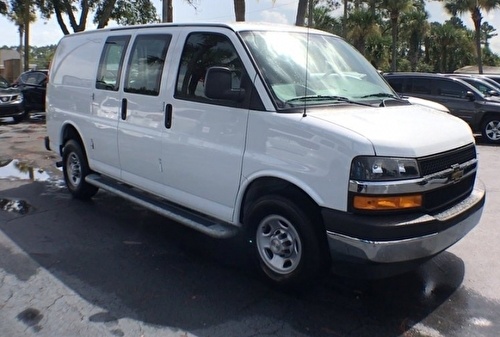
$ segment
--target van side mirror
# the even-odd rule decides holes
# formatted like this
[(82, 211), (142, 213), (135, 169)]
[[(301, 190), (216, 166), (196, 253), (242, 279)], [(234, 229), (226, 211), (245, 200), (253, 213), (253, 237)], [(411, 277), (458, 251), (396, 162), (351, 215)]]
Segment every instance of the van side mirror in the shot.
[(225, 67), (211, 67), (206, 71), (205, 82), (205, 96), (212, 99), (218, 99), (236, 101), (242, 101), (245, 96), (245, 90), (240, 87), (240, 83), (238, 80), (238, 72)]
[(473, 92), (469, 91), (467, 91), (465, 95), (465, 99), (466, 97), (469, 101), (473, 101), (475, 100), (475, 96)]

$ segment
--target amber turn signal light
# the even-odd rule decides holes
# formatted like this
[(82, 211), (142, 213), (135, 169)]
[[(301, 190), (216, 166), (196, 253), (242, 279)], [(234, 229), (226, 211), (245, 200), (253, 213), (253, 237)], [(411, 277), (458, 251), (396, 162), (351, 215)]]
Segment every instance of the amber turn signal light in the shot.
[(413, 208), (417, 208), (422, 206), (422, 195), (406, 195), (404, 196), (355, 196), (353, 201), (353, 205), (355, 209), (364, 210), (395, 210)]

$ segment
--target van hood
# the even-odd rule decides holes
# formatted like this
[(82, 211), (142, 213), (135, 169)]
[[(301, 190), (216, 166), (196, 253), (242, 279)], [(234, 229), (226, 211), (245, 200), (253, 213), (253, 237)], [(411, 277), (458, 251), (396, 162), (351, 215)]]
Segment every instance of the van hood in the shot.
[(349, 130), (366, 138), (372, 145), (376, 155), (387, 156), (419, 157), (442, 152), (472, 143), (474, 139), (470, 127), (462, 120), (449, 114), (435, 110), (431, 108), (417, 105), (408, 105), (388, 107), (367, 107), (338, 105), (326, 108), (310, 109), (307, 113), (308, 117), (321, 120)]

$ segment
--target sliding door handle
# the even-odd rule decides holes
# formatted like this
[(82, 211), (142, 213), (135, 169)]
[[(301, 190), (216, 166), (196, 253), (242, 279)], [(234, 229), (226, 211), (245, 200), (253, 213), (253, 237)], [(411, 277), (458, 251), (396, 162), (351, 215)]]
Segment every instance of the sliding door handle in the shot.
[(121, 112), (121, 118), (122, 120), (126, 120), (127, 114), (127, 99), (125, 98), (122, 99)]
[(168, 129), (170, 129), (172, 124), (172, 106), (171, 104), (167, 104), (165, 108), (165, 127)]

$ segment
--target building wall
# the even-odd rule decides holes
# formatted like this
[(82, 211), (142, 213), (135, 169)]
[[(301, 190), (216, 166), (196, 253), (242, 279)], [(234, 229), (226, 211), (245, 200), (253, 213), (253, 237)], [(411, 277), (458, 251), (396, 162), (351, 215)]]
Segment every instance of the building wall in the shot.
[(20, 73), (21, 63), (19, 59), (12, 59), (4, 61), (4, 74), (2, 74), (2, 76), (12, 83), (13, 81), (19, 77)]
[(16, 50), (8, 49), (0, 49), (0, 75), (7, 79), (8, 81), (13, 82), (19, 75), (21, 71), (21, 67), (20, 54)]

